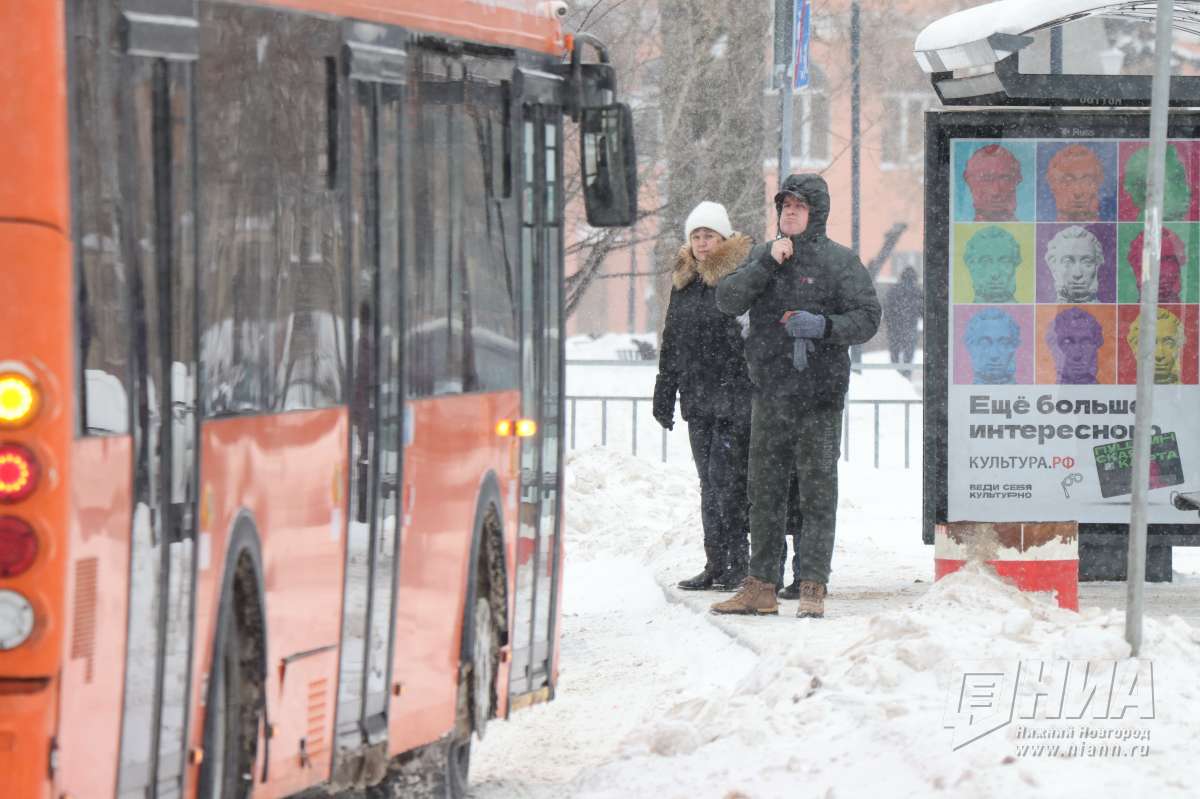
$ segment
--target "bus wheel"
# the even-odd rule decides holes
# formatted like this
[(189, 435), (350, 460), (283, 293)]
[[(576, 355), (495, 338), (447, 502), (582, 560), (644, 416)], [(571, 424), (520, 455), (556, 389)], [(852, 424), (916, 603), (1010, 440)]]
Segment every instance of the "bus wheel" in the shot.
[(491, 716), (495, 676), (494, 629), (491, 609), (487, 599), (478, 598), (475, 604), (474, 615), (474, 644), (472, 653), (471, 688), (472, 729), (482, 739), (485, 733), (487, 723)]
[(467, 796), (469, 767), (472, 741), (469, 733), (464, 736), (455, 731), (450, 737), (447, 748), (446, 781), (445, 779), (447, 799), (463, 799)]
[(205, 754), (200, 774), (198, 795), (204, 799), (244, 799), (251, 794), (253, 765), (257, 747), (258, 712), (255, 701), (256, 687), (246, 680), (243, 641), (236, 613), (231, 612), (214, 654), (204, 734)]
[(446, 795), (452, 799), (460, 799), (467, 795), (470, 758), (473, 732), (482, 737), (491, 714), (495, 672), (495, 657), (494, 648), (495, 632), (490, 605), (487, 598), (483, 596), (476, 599), (472, 618), (474, 633), (471, 662), (460, 669), (458, 721), (447, 742), (446, 757)]

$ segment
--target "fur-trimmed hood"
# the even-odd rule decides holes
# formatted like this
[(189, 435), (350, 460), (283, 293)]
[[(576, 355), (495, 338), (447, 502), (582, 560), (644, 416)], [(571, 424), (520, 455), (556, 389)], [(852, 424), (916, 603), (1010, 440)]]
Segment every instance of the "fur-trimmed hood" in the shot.
[(672, 277), (673, 286), (677, 289), (684, 289), (698, 276), (710, 287), (715, 286), (721, 278), (735, 270), (747, 257), (754, 243), (749, 236), (735, 232), (731, 236), (717, 246), (703, 263), (698, 262), (692, 253), (690, 245), (685, 243), (680, 249), (676, 257)]

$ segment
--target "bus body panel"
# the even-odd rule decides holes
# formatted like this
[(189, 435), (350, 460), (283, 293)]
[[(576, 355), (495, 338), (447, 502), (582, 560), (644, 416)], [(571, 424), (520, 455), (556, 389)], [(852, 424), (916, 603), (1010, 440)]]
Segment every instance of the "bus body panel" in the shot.
[(73, 467), (77, 476), (72, 485), (73, 507), (70, 540), (74, 566), (68, 593), (65, 636), (69, 644), (61, 671), (61, 716), (73, 722), (60, 725), (58, 733), (59, 765), (56, 784), (61, 794), (84, 797), (102, 786), (116, 786), (120, 736), (127, 626), (130, 551), (132, 442), (128, 436), (79, 438), (73, 444)]
[(49, 765), (55, 725), (57, 682), (52, 679), (35, 692), (10, 692), (9, 686), (4, 686), (0, 695), (0, 791), (0, 796), (24, 799), (48, 799), (52, 796)]
[[(492, 471), (499, 481), (502, 503), (507, 503), (515, 477), (511, 453), (515, 439), (496, 435), (496, 422), (515, 418), (520, 406), (517, 391), (436, 397), (409, 401), (411, 440), (405, 445), (404, 499), (392, 682), (401, 684), (400, 696), (394, 696), (389, 719), (389, 752), (397, 753), (432, 742), (448, 732), (454, 725), (461, 643), (477, 500), (485, 474)], [(515, 516), (508, 507), (501, 507), (507, 545), (515, 540)], [(511, 601), (513, 569), (509, 568), (509, 596)]]
[[(25, 445), (39, 461), (42, 473), (39, 485), (28, 499), (3, 507), (2, 514), (19, 517), (33, 527), (39, 547), (35, 560), (24, 574), (0, 580), (0, 589), (20, 592), (33, 606), (34, 628), (25, 643), (0, 653), (0, 796), (41, 797), (49, 788), (49, 750), (57, 717), (57, 677), (64, 650), (65, 580), (70, 555), (67, 537), (71, 467), (70, 456), (72, 408), (70, 391), (72, 360), (70, 341), (72, 299), (68, 239), (50, 226), (31, 222), (0, 222), (0, 282), (7, 298), (0, 330), (0, 362), (17, 361), (31, 372), (42, 392), (42, 406), (36, 417), (23, 429), (1, 431), (0, 440)], [(7, 30), (22, 30), (16, 19), (5, 20), (13, 4), (0, 7), (0, 48)], [(0, 184), (20, 185), (33, 177), (16, 170), (10, 181), (7, 165), (0, 173)], [(58, 185), (60, 206), (66, 203), (65, 186)], [(57, 118), (48, 128), (65, 127), (65, 118)], [(0, 141), (10, 129), (0, 122)], [(55, 62), (52, 57), (46, 67), (53, 73)], [(8, 57), (0, 51), (0, 64)]]
[[(65, 233), (69, 223), (67, 137), (66, 73), (63, 5), (59, 2), (38, 3), (37, 13), (30, 13), (29, 0), (0, 0), (0, 63), (6, 76), (3, 102), (0, 106), (0, 141), (5, 142), (0, 157), (0, 222), (23, 221), (45, 225)], [(17, 265), (0, 264), (0, 274)]]
[[(256, 790), (256, 796), (284, 796), (327, 779), (331, 749), (344, 563), (348, 414), (344, 406), (331, 409), (209, 420), (201, 424), (200, 537), (196, 605), (193, 707), (203, 709), (219, 610), (221, 580), (228, 566), (226, 547), (238, 516), (246, 512), (257, 528), (264, 572), (267, 716), (273, 732), (269, 745), (268, 782)], [(194, 715), (192, 742), (203, 741), (204, 713), (202, 709)], [(306, 739), (307, 765), (300, 767), (300, 739)]]
[(372, 21), (420, 32), (459, 38), (496, 46), (518, 48), (559, 55), (566, 52), (565, 38), (559, 20), (538, 10), (539, 0), (442, 0), (435, 4), (422, 0), (260, 0), (259, 4)]
[(42, 475), (38, 486), (31, 496), (15, 504), (1, 506), (0, 514), (20, 517), (32, 525), (38, 538), (39, 551), (31, 569), (16, 578), (0, 579), (0, 589), (18, 590), (36, 607), (37, 623), (30, 639), (14, 649), (0, 652), (0, 677), (49, 677), (57, 673), (61, 654), (65, 564), (69, 557), (67, 542), (72, 414), (70, 379), (73, 362), (70, 339), (61, 332), (72, 328), (68, 240), (51, 229), (37, 225), (0, 223), (0, 282), (7, 298), (20, 298), (19, 302), (6, 302), (0, 328), (0, 362), (16, 361), (32, 372), (42, 394), (42, 406), (31, 423), (24, 428), (0, 431), (0, 440), (28, 446), (40, 463)]

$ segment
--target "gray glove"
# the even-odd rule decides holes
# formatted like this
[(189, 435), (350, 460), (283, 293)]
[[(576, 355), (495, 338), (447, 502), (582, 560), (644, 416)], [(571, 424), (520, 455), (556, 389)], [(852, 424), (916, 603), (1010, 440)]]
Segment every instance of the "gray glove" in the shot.
[(823, 315), (815, 314), (806, 311), (800, 310), (792, 313), (785, 323), (788, 334), (796, 338), (813, 339), (819, 339), (824, 337), (826, 325), (826, 319)]
[(793, 343), (793, 365), (796, 370), (801, 372), (806, 369), (808, 361), (808, 354), (815, 349), (815, 345), (811, 339), (803, 338), (796, 338)]

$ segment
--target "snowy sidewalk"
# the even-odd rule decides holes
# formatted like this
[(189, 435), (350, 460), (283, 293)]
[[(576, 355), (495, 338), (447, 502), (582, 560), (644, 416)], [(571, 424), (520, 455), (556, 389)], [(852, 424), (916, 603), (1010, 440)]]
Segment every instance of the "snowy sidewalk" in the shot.
[[(621, 797), (930, 796), (1092, 796), (1144, 790), (1165, 796), (1191, 795), (1195, 742), (1200, 730), (1200, 692), (1193, 674), (1200, 657), (1200, 633), (1179, 619), (1147, 619), (1143, 657), (1153, 663), (1153, 697), (1144, 674), (1132, 697), (1140, 702), (1121, 722), (1091, 719), (1110, 688), (1095, 678), (1127, 654), (1121, 613), (1090, 608), (1086, 590), (1080, 615), (1061, 610), (1041, 598), (1022, 595), (985, 573), (971, 569), (931, 586), (932, 552), (919, 542), (919, 472), (844, 472), (838, 541), (826, 620), (796, 620), (794, 602), (784, 602), (779, 618), (714, 618), (706, 608), (722, 594), (681, 592), (667, 587), (700, 567), (696, 479), (691, 470), (594, 449), (571, 455), (567, 486), (567, 564), (559, 698), (494, 725), (473, 753), (473, 797)], [(965, 717), (953, 712), (953, 700), (976, 661), (993, 673), (1013, 673), (1024, 661), (1062, 662), (1091, 663), (1093, 698), (1079, 721), (1015, 720), (962, 747)], [(1046, 733), (1126, 736), (1119, 757), (1075, 737), (1054, 750), (1028, 738)], [(1189, 577), (1182, 585), (1162, 587), (1162, 596), (1197, 593), (1197, 580)], [(1040, 686), (1027, 680), (1014, 701), (1019, 714)], [(1054, 688), (1044, 681), (1042, 703)], [(1151, 704), (1155, 718), (1139, 720)]]

